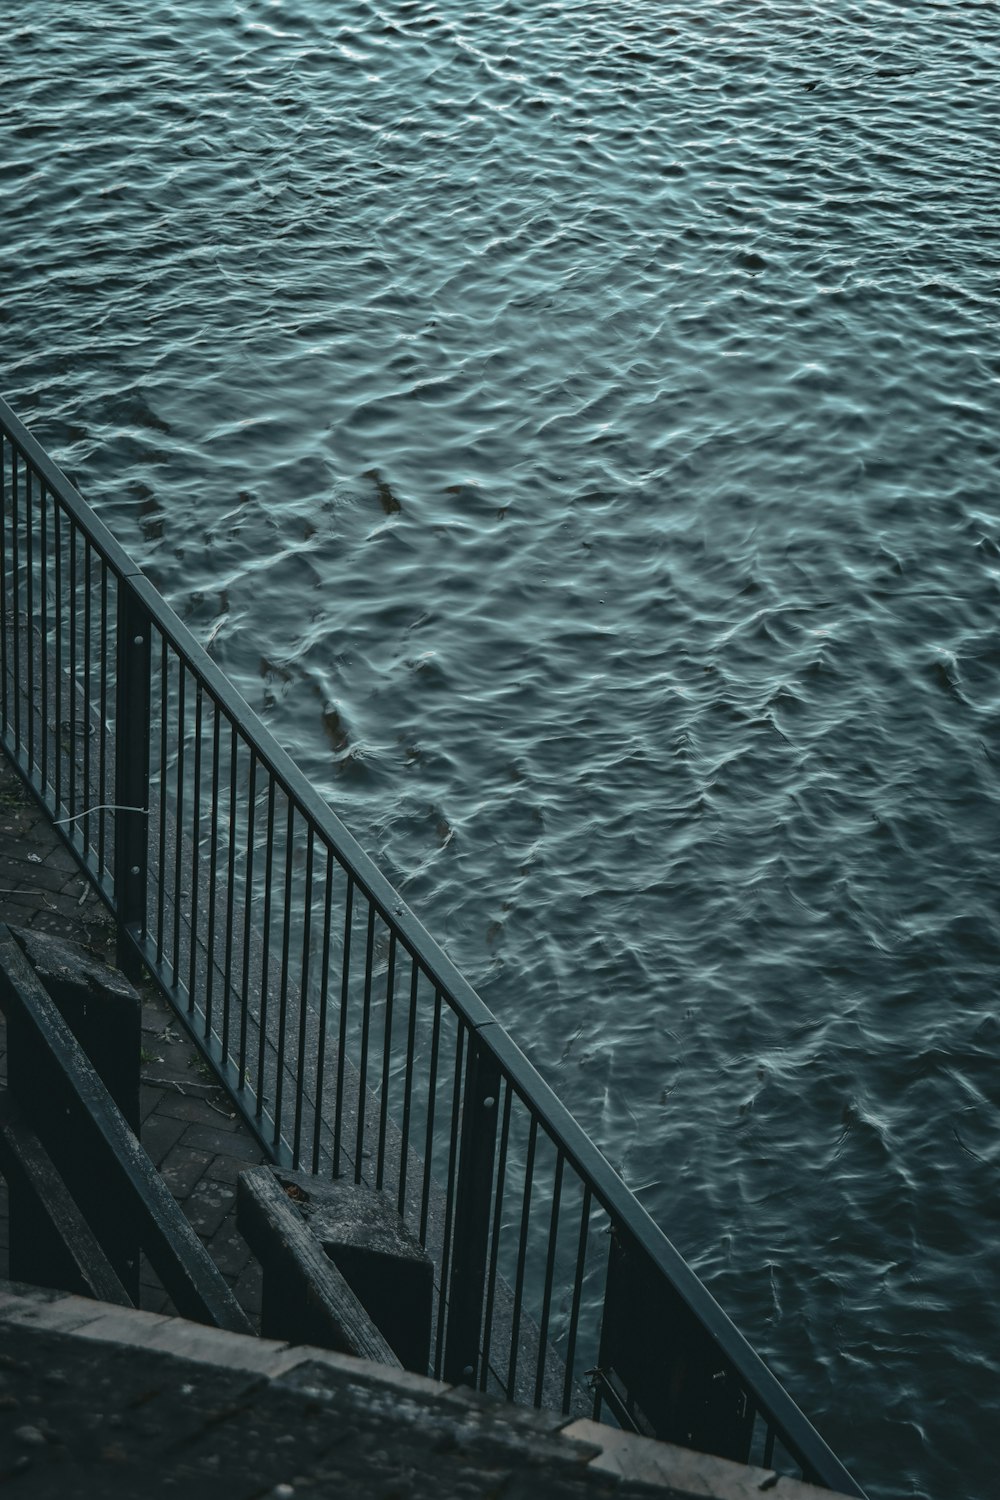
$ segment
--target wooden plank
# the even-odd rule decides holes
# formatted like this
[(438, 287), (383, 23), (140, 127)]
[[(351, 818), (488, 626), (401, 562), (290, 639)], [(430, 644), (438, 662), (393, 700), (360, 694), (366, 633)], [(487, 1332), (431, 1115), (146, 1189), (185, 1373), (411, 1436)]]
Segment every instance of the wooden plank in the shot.
[(253, 1329), (222, 1276), (186, 1219), (5, 926), (0, 925), (0, 1003), (8, 1022), (9, 1087), (27, 1123), (35, 1130), (113, 1264), (114, 1247), (123, 1219), (136, 1228), (141, 1246), (182, 1315), (236, 1332), (253, 1333)]
[(400, 1369), (401, 1363), (337, 1268), (333, 1264), (267, 1166), (241, 1172), (238, 1181), (237, 1214), (239, 1228), (264, 1269), (262, 1335), (310, 1343)]
[(10, 1190), (10, 1278), (83, 1295), (129, 1308), (134, 1305), (34, 1131), (22, 1122), (6, 1090), (0, 1090), (0, 1170)]

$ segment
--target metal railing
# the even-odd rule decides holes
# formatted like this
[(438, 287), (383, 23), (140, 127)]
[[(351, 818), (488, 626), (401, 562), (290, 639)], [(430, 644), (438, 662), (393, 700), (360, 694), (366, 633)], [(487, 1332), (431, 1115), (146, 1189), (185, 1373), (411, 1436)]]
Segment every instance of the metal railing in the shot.
[(135, 976), (143, 965), (180, 1014), (275, 1161), (315, 1173), (348, 1175), (388, 1192), (437, 1265), (433, 1374), (532, 1404), (603, 1417), (627, 1428), (732, 1458), (771, 1464), (852, 1496), (863, 1493), (481, 1000), (140, 570), (4, 403), (0, 402), (4, 518), (0, 539), (0, 725), (6, 749), (119, 923), (119, 961)]

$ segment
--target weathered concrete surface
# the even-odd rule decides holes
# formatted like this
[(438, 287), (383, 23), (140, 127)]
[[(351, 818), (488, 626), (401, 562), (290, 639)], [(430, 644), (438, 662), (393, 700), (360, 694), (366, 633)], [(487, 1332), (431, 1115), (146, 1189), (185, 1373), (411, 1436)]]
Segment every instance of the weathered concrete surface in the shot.
[(485, 1496), (514, 1500), (636, 1500), (657, 1495), (663, 1500), (829, 1500), (829, 1493), (773, 1475), (557, 1416), (513, 1407), (421, 1377), (325, 1351), (240, 1336), (177, 1320), (0, 1282), (0, 1483), (34, 1500), (65, 1500), (99, 1495), (110, 1500), (182, 1495), (189, 1500), (352, 1496), (360, 1500), (457, 1500)]
[(406, 1369), (426, 1374), (430, 1365), (432, 1305), (434, 1292), (432, 1259), (406, 1227), (389, 1195), (351, 1181), (322, 1182), (303, 1173), (271, 1169), (308, 1231), (336, 1267)]
[(328, 1259), (320, 1242), (312, 1235), (299, 1212), (269, 1169), (260, 1167), (241, 1174), (238, 1187), (238, 1225), (262, 1265), (264, 1277), (261, 1331), (265, 1336), (316, 1344), (394, 1366), (401, 1362), (335, 1265)]
[(141, 1119), (139, 1101), (141, 1059), (141, 1004), (138, 994), (121, 972), (95, 954), (92, 943), (88, 946), (30, 928), (15, 928), (20, 946), (32, 970), (76, 1038), (132, 1131), (139, 1134)]

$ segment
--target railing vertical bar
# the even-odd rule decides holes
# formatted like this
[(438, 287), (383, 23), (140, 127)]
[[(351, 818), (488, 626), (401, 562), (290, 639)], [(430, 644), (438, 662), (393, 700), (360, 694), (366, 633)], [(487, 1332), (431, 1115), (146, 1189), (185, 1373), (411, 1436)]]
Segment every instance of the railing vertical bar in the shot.
[[(90, 749), (93, 705), (91, 692), (92, 674), (92, 591), (93, 587), (92, 548), (89, 539), (84, 538), (84, 610), (83, 615), (84, 649), (83, 673), (84, 723), (82, 767), (84, 790), (84, 805), (86, 809), (104, 799), (96, 794), (91, 782), (92, 758)], [(83, 841), (89, 865), (91, 862), (91, 813), (87, 811), (82, 820)], [(102, 813), (97, 813), (98, 820), (102, 819)]]
[(192, 837), (190, 867), (191, 886), (190, 903), (189, 962), (188, 996), (187, 1009), (190, 1016), (195, 1013), (197, 994), (198, 933), (200, 881), (201, 793), (203, 746), (203, 688), (201, 682), (195, 679), (195, 724), (192, 793)]
[[(106, 565), (102, 558), (100, 570), (100, 636), (101, 648), (99, 652), (100, 668), (99, 704), (98, 776), (99, 803), (106, 804), (110, 799), (107, 788), (108, 690), (108, 573)], [(103, 877), (107, 867), (107, 828), (108, 810), (102, 809), (98, 819), (98, 841), (97, 858), (98, 870)], [(43, 698), (47, 703), (47, 693), (43, 692)]]
[(450, 1266), (452, 1251), (452, 1229), (455, 1207), (455, 1191), (459, 1133), (462, 1099), (463, 1055), (465, 1049), (466, 1025), (459, 1019), (457, 1033), (445, 1202), (445, 1217), (441, 1259), (441, 1276), (434, 1363), (434, 1377), (441, 1379), (445, 1347), (445, 1329)]
[[(77, 542), (78, 528), (74, 521), (69, 532), (69, 574), (70, 588), (69, 633), (69, 804), (71, 816), (77, 813), (77, 668), (78, 664), (77, 647), (78, 618), (77, 599)], [(76, 842), (76, 822), (71, 825)]]
[(349, 874), (346, 891), (339, 1024), (332, 1174), (335, 1179), (340, 1175), (340, 1160), (342, 1141), (345, 1071), (349, 994), (354, 885), (353, 877)]
[(391, 1061), (391, 1047), (397, 938), (394, 930), (390, 935), (386, 987), (386, 1000), (383, 1045), (383, 1058), (376, 1175), (376, 1189), (383, 1188), (385, 1160)]
[(397, 1204), (400, 1215), (404, 1214), (406, 1191), (413, 1081), (415, 1041), (418, 995), (419, 970), (416, 958), (411, 956), (411, 972), (402, 1117), (401, 1128), (400, 1161)]
[(489, 1264), (487, 1278), (482, 1351), (480, 1366), (479, 1388), (484, 1392), (487, 1388), (491, 1348), (500, 1241), (502, 1229), (502, 1210), (505, 1187), (506, 1167), (513, 1093), (509, 1081), (505, 1084), (505, 1093), (499, 1144)]
[(213, 703), (212, 726), (210, 829), (210, 844), (206, 970), (204, 1010), (205, 1009), (204, 1034), (207, 1039), (211, 1036), (213, 1021), (213, 1010), (218, 887), (219, 795), (220, 769), (220, 707)]
[(295, 827), (295, 807), (292, 798), (288, 794), (285, 840), (284, 898), (282, 918), (281, 973), (279, 992), (279, 1007), (273, 1143), (277, 1149), (281, 1138), (281, 1117), (283, 1108), (289, 979), (292, 908), (293, 858)]
[(439, 988), (435, 988), (429, 1072), (427, 1112), (425, 1138), (423, 1182), (422, 1187), (419, 1238), (421, 1244), (426, 1247), (434, 1140), (434, 1130), (442, 1006), (442, 995)]
[(529, 1133), (517, 1261), (516, 1265), (514, 1295), (511, 1331), (511, 1348), (507, 1384), (508, 1399), (516, 1399), (516, 1376), (519, 1350), (520, 1328), (522, 1314), (529, 1221), (538, 1124), (537, 1117), (532, 1115)]
[(183, 661), (178, 654), (178, 694), (177, 717), (176, 782), (175, 824), (174, 828), (175, 848), (173, 896), (173, 949), (172, 960), (173, 984), (176, 991), (179, 982), (181, 921), (180, 912), (182, 885), (182, 862), (184, 799), (184, 768), (186, 739), (185, 724), (186, 715), (185, 692), (186, 675)]
[(11, 553), (12, 587), (13, 655), (13, 711), (15, 744), (19, 753), (21, 748), (20, 671), (21, 639), (20, 606), (20, 559), (17, 450), (12, 445), (11, 454)]
[(238, 738), (235, 720), (230, 720), (229, 781), (226, 887), (225, 952), (224, 957), (221, 1048), (223, 1066), (229, 1059), (233, 950), (235, 919), (235, 871), (237, 806), (236, 789), (238, 758)]
[(563, 1153), (557, 1149), (557, 1154), (550, 1221), (539, 1333), (539, 1343), (534, 1396), (534, 1405), (539, 1408), (542, 1404), (552, 1292), (559, 1224), (559, 1218), (564, 1162)]
[(269, 772), (267, 790), (266, 837), (264, 871), (264, 896), (260, 997), (258, 1053), (255, 1112), (258, 1119), (262, 1118), (264, 1109), (265, 1083), (265, 1069), (267, 1046), (267, 1030), (269, 999), (269, 974), (272, 904), (275, 796), (275, 784), (273, 776)]
[(55, 812), (61, 811), (63, 806), (62, 785), (63, 726), (62, 722), (63, 662), (63, 583), (62, 512), (58, 497), (53, 496), (53, 540), (55, 560), (55, 574), (54, 689), (53, 693), (54, 713), (54, 780), (53, 791)]
[[(299, 1029), (296, 1065), (295, 1103), (293, 1129), (293, 1169), (298, 1170), (300, 1163), (301, 1140), (305, 1085), (305, 1069), (309, 999), (311, 930), (313, 896), (313, 868), (315, 837), (313, 824), (309, 820), (307, 827), (303, 916), (302, 951), (299, 994)], [(314, 1108), (319, 1112), (320, 1100), (317, 1092)]]
[(164, 946), (167, 856), (167, 782), (169, 707), (169, 661), (167, 639), (161, 633), (160, 672), (159, 795), (159, 816), (157, 862), (156, 957), (158, 966), (163, 962)]
[(246, 870), (244, 896), (242, 962), (240, 993), (240, 1027), (238, 1073), (238, 1089), (242, 1091), (247, 1084), (247, 1045), (248, 1033), (250, 954), (252, 923), (256, 806), (256, 777), (257, 759), (255, 751), (251, 743), (248, 777), (247, 829), (246, 842)]
[(116, 601), (115, 764), (114, 877), (113, 906), (117, 922), (116, 962), (132, 983), (138, 980), (142, 966), (140, 958), (148, 926), (148, 814), (150, 791), (150, 702), (151, 618), (128, 581), (122, 579)]
[(328, 845), (324, 844), (326, 859), (326, 872), (323, 903), (323, 929), (317, 1045), (316, 1101), (313, 1127), (312, 1172), (318, 1175), (320, 1162), (321, 1129), (323, 1121), (322, 1107), (324, 1099), (326, 1037), (329, 991), (330, 955), (332, 920), (334, 855)]
[(357, 1118), (355, 1168), (355, 1182), (360, 1184), (362, 1177), (364, 1146), (364, 1132), (366, 1119), (368, 1059), (370, 1040), (372, 979), (373, 973), (376, 908), (369, 896), (363, 999)]
[(48, 488), (41, 480), (39, 490), (39, 555), (40, 585), (39, 589), (40, 627), (40, 779), (43, 796), (48, 788), (49, 728), (49, 693), (50, 689), (49, 670), (48, 613)]
[(25, 464), (24, 476), (25, 494), (25, 540), (26, 562), (25, 571), (26, 593), (26, 625), (27, 713), (27, 742), (28, 764), (35, 771), (35, 744), (34, 725), (36, 706), (34, 662), (35, 651), (34, 638), (34, 557), (32, 499), (32, 470)]
[(776, 1434), (774, 1425), (768, 1420), (767, 1422), (762, 1464), (766, 1470), (772, 1467)]
[(448, 1289), (448, 1315), (443, 1370), (446, 1381), (473, 1385), (481, 1362), (482, 1327), (490, 1241), (490, 1217), (502, 1072), (498, 1062), (481, 1033), (469, 1028), (463, 1089), (454, 1107), (459, 1124), (456, 1183), (454, 1193), (453, 1229), (447, 1241), (452, 1253)]
[(592, 1194), (590, 1184), (585, 1182), (581, 1212), (581, 1223), (566, 1350), (562, 1410), (566, 1415), (570, 1411), (583, 1283), (585, 1272)]

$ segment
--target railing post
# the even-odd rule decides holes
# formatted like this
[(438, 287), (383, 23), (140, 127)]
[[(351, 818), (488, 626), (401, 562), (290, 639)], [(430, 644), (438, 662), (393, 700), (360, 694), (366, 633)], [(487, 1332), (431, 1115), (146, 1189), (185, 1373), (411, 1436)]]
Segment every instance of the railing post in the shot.
[(117, 921), (117, 965), (131, 982), (138, 982), (143, 967), (136, 946), (145, 928), (147, 905), (148, 827), (150, 742), (150, 646), (151, 622), (148, 612), (136, 597), (127, 578), (118, 579), (115, 759), (115, 826), (114, 898)]
[(752, 1397), (728, 1353), (672, 1284), (659, 1273), (654, 1262), (622, 1222), (612, 1221), (598, 1368), (598, 1391), (620, 1425), (663, 1441), (746, 1464), (749, 1460), (755, 1413)]
[(481, 1346), (480, 1337), (484, 1306), (494, 1159), (497, 1133), (500, 1069), (495, 1057), (483, 1046), (476, 1032), (470, 1032), (467, 1051), (451, 1268), (448, 1290), (448, 1314), (442, 1377), (449, 1383), (475, 1385), (479, 1371)]

